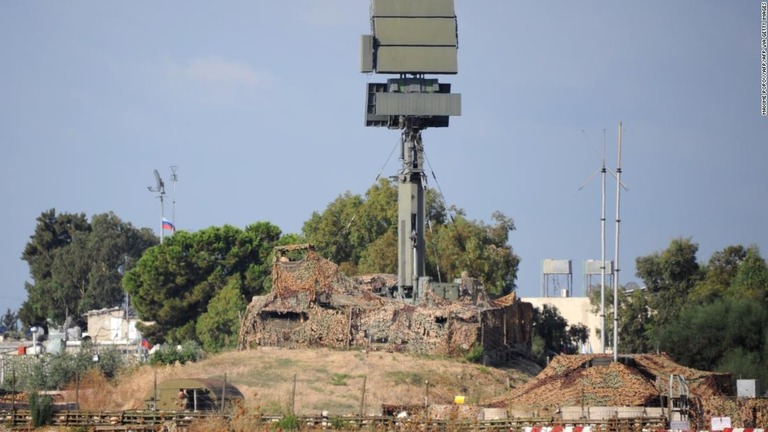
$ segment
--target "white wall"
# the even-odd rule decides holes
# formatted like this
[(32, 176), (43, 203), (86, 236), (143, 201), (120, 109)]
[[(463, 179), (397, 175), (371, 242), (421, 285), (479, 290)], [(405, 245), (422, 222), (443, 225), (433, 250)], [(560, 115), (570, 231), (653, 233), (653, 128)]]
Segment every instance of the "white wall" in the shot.
[(535, 297), (533, 298), (521, 298), (521, 301), (528, 302), (541, 309), (544, 304), (548, 304), (556, 307), (561, 315), (567, 320), (569, 325), (578, 324), (578, 323), (586, 325), (589, 329), (589, 341), (593, 353), (600, 353), (600, 349), (601, 345), (599, 337), (599, 330), (601, 325), (599, 315), (591, 313), (591, 305), (588, 297)]

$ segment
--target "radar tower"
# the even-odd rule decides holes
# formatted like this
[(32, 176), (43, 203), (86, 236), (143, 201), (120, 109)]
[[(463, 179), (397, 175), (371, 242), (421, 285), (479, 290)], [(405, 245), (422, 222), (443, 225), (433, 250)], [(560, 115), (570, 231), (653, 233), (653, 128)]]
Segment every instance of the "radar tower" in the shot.
[(439, 83), (437, 79), (424, 78), (426, 74), (457, 74), (457, 50), (458, 46), (457, 23), (453, 0), (435, 0), (427, 2), (408, 0), (371, 0), (371, 19), (372, 35), (362, 35), (362, 51), (361, 72), (397, 75), (383, 83), (367, 83), (366, 126), (401, 130), (401, 154), (402, 166), (398, 175), (398, 276), (397, 297), (417, 302), (420, 296), (419, 282), (425, 275), (425, 193), (424, 150), (421, 132), (429, 127), (447, 127), (451, 116), (461, 115), (461, 94), (451, 94), (450, 84)]

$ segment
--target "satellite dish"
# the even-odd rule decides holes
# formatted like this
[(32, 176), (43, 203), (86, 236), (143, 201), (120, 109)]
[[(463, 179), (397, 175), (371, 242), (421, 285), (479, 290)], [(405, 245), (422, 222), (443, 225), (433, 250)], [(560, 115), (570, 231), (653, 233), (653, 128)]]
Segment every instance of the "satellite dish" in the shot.
[(154, 174), (156, 181), (156, 186), (154, 189), (150, 186), (148, 186), (148, 190), (152, 192), (157, 192), (161, 194), (161, 195), (165, 193), (164, 190), (164, 183), (160, 176), (160, 175), (157, 169), (154, 170)]
[(156, 180), (156, 190), (163, 194), (164, 191), (164, 184), (157, 169), (156, 170), (155, 168), (154, 173)]

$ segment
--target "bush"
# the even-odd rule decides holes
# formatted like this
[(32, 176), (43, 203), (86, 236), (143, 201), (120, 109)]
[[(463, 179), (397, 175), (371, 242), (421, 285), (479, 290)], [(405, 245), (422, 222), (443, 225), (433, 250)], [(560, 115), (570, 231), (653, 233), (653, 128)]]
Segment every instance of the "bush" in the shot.
[(204, 352), (201, 346), (196, 341), (187, 341), (178, 346), (176, 346), (169, 344), (165, 344), (159, 349), (151, 355), (149, 360), (151, 364), (171, 365), (177, 363), (184, 364), (187, 362), (195, 362), (203, 358)]
[(33, 392), (29, 396), (29, 404), (30, 414), (32, 418), (32, 423), (35, 428), (51, 423), (53, 411), (52, 397), (45, 395), (39, 395)]
[(277, 427), (283, 430), (288, 430), (292, 431), (297, 430), (299, 425), (297, 417), (294, 415), (286, 415), (279, 421), (276, 424)]
[(474, 344), (470, 349), (463, 357), (469, 362), (478, 363), (482, 361), (484, 356), (484, 348), (478, 344)]

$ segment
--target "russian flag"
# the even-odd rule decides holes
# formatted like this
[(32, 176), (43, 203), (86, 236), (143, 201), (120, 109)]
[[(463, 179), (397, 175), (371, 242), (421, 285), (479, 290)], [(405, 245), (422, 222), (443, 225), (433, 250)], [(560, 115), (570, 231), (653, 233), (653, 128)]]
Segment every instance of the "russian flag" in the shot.
[(165, 230), (169, 230), (173, 232), (175, 232), (175, 227), (172, 222), (164, 218), (162, 220), (162, 229)]

